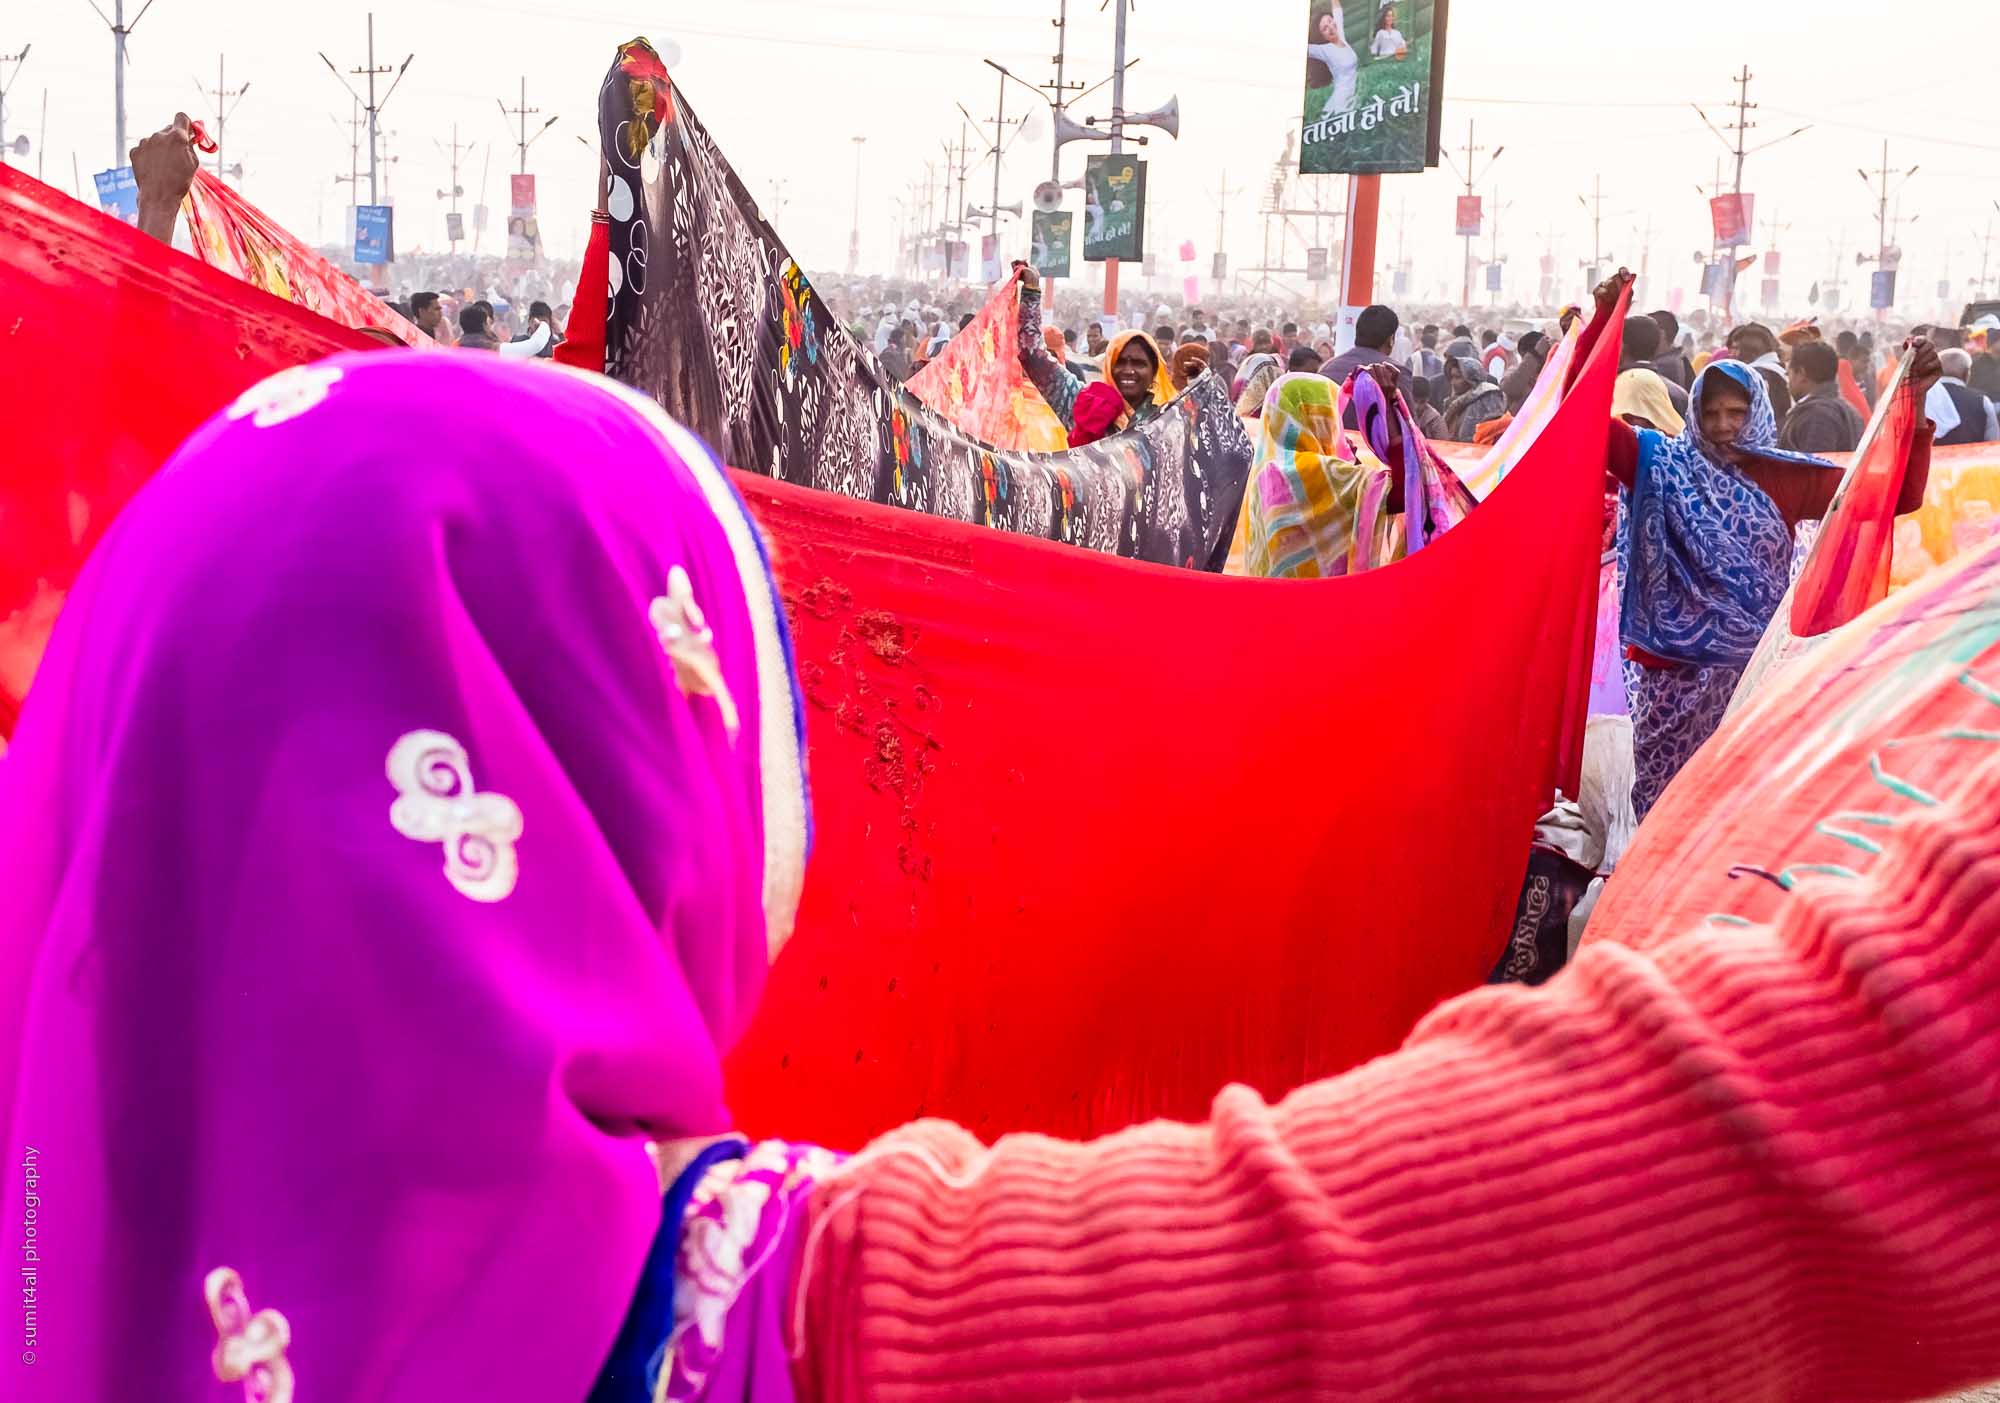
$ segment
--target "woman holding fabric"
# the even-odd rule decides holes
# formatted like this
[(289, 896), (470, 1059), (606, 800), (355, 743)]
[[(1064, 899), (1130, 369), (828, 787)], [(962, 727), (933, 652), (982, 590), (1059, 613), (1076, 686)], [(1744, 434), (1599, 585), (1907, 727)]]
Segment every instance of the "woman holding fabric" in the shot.
[[(1023, 1134), (989, 1145), (936, 1120), (900, 1128), (854, 1155), (733, 1135), (721, 1067), (792, 924), (810, 832), (799, 697), (776, 587), (750, 515), (704, 447), (632, 391), (571, 370), (395, 352), (333, 359), (266, 380), (199, 431), (123, 514), (70, 598), (0, 779), (0, 1112), (12, 1131), (6, 1221), (42, 1225), (38, 1311), (6, 1395), (89, 1403), (779, 1400), (1301, 1399), (1925, 1397), (2000, 1371), (2000, 1173), (1988, 1087), (2000, 1070), (1993, 921), (1968, 876), (1952, 958), (1901, 904), (1852, 931), (1809, 889), (1794, 932), (1698, 929), (1644, 945), (1596, 945), (1543, 991), (1475, 991), (1432, 1013), (1400, 1051), (1271, 1103), (1233, 1086), (1201, 1127), (1153, 1122), (1083, 1145)], [(412, 474), (405, 424), (444, 409), (489, 426)], [(1967, 853), (1991, 866), (1991, 826), (1952, 833)]]
[[(1400, 376), (1393, 366), (1384, 363), (1355, 372), (1346, 383), (1359, 431), (1343, 429), (1338, 385), (1318, 373), (1288, 373), (1271, 386), (1260, 421), (1257, 448), (1228, 572), (1264, 578), (1321, 579), (1360, 573), (1399, 560), (1462, 521), (1476, 504), (1469, 491), (1425, 442), (1399, 397)], [(1412, 485), (1419, 493), (1416, 512), (1406, 510)]]
[[(1634, 730), (1634, 810), (1642, 820), (1675, 775), (1713, 731), (1790, 582), (1796, 526), (1825, 516), (1841, 479), (1840, 470), (1823, 460), (1778, 449), (1776, 424), (1762, 374), (1739, 360), (1717, 360), (1698, 373), (1684, 424), (1677, 436), (1613, 419), (1608, 470), (1624, 493), (1618, 531), (1626, 683)], [(1920, 423), (1897, 508), (1903, 514), (1921, 507), (1928, 476), (1931, 429)], [(1927, 342), (1915, 341), (1910, 377), (1919, 395), (1942, 375), (1937, 353)], [(1631, 275), (1623, 270), (1595, 290), (1599, 309), (1614, 305)]]
[(1500, 386), (1489, 378), (1476, 357), (1466, 355), (1448, 357), (1446, 363), (1446, 384), (1447, 398), (1441, 412), (1451, 441), (1474, 442), (1479, 426), (1506, 413), (1505, 395)]
[[(1157, 342), (1144, 331), (1124, 331), (1112, 338), (1102, 358), (1105, 379), (1118, 391), (1126, 406), (1111, 432), (1134, 427), (1154, 417), (1177, 393)], [(1020, 286), (1020, 305), (1018, 350), (1021, 366), (1067, 430), (1075, 427), (1075, 400), (1087, 383), (1050, 355), (1043, 340), (1040, 276), (1031, 265), (1017, 262), (1014, 267)]]

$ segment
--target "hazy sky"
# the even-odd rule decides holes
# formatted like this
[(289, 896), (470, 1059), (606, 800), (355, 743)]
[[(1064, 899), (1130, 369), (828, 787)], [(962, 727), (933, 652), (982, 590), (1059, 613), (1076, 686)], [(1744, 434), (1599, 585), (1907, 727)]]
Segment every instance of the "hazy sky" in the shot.
[[(1920, 167), (1901, 192), (1904, 308), (1927, 310), (1947, 264), (1955, 299), (1979, 272), (1982, 240), (2000, 194), (2000, 109), (1992, 102), (1992, 59), (2000, 50), (2000, 0), (1955, 0), (1909, 12), (1877, 0), (1684, 0), (1672, 6), (1621, 0), (1455, 0), (1445, 116), (1447, 141), (1506, 147), (1480, 192), (1503, 203), (1500, 245), (1527, 273), (1549, 251), (1579, 284), (1593, 233), (1583, 196), (1602, 178), (1604, 251), (1637, 267), (1649, 217), (1651, 270), (1658, 292), (1689, 281), (1708, 230), (1699, 186), (1712, 183), (1721, 147), (1689, 104), (1696, 100), (1721, 124), (1739, 65), (1751, 65), (1756, 144), (1811, 123), (1811, 130), (1749, 160), (1744, 186), (1758, 195), (1759, 225), (1776, 213), (1790, 302), (1831, 271), (1836, 251), (1875, 248), (1875, 204), (1856, 167), (1878, 165), (1888, 135), (1892, 167)], [(1037, 82), (1048, 77), (1057, 0), (489, 0), (403, 0), (376, 13), (377, 62), (417, 55), (386, 113), (401, 246), (440, 243), (450, 130), (479, 145), (461, 176), (469, 199), (502, 208), (515, 156), (496, 98), (515, 102), (525, 73), (530, 103), (561, 118), (528, 154), (541, 186), (543, 230), (559, 252), (580, 246), (593, 189), (595, 92), (617, 42), (638, 34), (682, 48), (675, 79), (808, 270), (843, 270), (853, 207), (854, 136), (863, 136), (863, 266), (886, 265), (899, 229), (896, 205), (960, 130), (956, 103), (988, 117), (997, 93), (988, 55)], [(346, 202), (348, 97), (316, 56), (323, 49), (344, 69), (361, 64), (368, 7), (359, 1), (158, 0), (134, 33), (126, 93), (132, 141), (181, 109), (204, 117), (223, 51), (230, 85), (251, 84), (228, 129), (228, 159), (243, 161), (246, 194), (306, 238), (335, 234)], [(1204, 272), (1216, 239), (1219, 185), (1228, 177), (1226, 244), (1235, 266), (1258, 261), (1266, 227), (1256, 208), (1288, 131), (1299, 123), (1305, 0), (1139, 0), (1130, 23), (1129, 108), (1150, 108), (1179, 95), (1183, 136), (1150, 145), (1154, 248), (1168, 252), (1192, 237)], [(16, 0), (0, 19), (0, 52), (34, 44), (7, 101), (7, 135), (37, 138), (47, 89), (47, 179), (68, 188), (74, 151), (84, 180), (112, 163), (111, 38), (86, 0)], [(1454, 172), (1384, 179), (1383, 260), (1392, 257), (1404, 218), (1419, 290), (1458, 276), (1462, 245), (1451, 236)], [(1070, 75), (1092, 81), (1109, 72), (1112, 20), (1094, 0), (1074, 0), (1069, 31)], [(1025, 199), (1051, 163), (1047, 131), (1015, 141), (1004, 164), (1002, 203)], [(1300, 200), (1318, 183), (1331, 209), (1343, 202), (1342, 177), (1303, 180)], [(1089, 145), (1066, 147), (1064, 177), (1076, 176)], [(979, 202), (991, 193), (990, 167), (972, 177)], [(1108, 88), (1077, 110), (1104, 113)], [(1030, 100), (1010, 89), (1011, 114)]]

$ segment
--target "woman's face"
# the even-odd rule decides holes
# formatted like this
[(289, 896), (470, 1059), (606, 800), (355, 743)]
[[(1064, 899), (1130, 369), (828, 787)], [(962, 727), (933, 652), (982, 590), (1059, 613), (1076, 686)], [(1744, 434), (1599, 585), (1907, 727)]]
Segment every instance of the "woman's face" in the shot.
[(1334, 41), (1337, 37), (1337, 29), (1332, 15), (1328, 13), (1319, 16), (1317, 23), (1319, 35), (1322, 41)]
[(1749, 393), (1736, 383), (1724, 376), (1716, 376), (1705, 386), (1700, 416), (1702, 435), (1709, 443), (1718, 447), (1733, 445), (1750, 417), (1751, 401)]
[(1155, 362), (1151, 353), (1143, 343), (1135, 339), (1122, 349), (1112, 371), (1112, 382), (1129, 405), (1136, 405), (1149, 395), (1155, 372)]
[(1385, 8), (1382, 13), (1378, 25), (1379, 30), (1394, 29), (1396, 24), (1396, 16), (1395, 7), (1392, 5)]
[(1465, 385), (1465, 376), (1460, 366), (1454, 361), (1448, 361), (1446, 367), (1446, 374), (1447, 388), (1454, 393), (1461, 391)]

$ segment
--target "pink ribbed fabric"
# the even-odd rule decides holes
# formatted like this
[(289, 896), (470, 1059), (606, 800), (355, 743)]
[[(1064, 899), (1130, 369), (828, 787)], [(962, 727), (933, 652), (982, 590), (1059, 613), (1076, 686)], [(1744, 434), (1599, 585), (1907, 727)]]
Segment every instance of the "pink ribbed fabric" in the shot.
[(1571, 969), (1543, 990), (1479, 990), (1430, 1015), (1400, 1052), (1269, 1105), (1239, 1087), (1220, 1094), (1206, 1126), (1148, 1125), (1088, 1145), (1014, 1136), (988, 1150), (956, 1127), (925, 1122), (885, 1136), (821, 1193), (799, 1277), (797, 1383), (811, 1400), (987, 1399), (1774, 1400), (1918, 1399), (2000, 1373), (2000, 745), (1966, 745), (1964, 799), (1910, 818), (1863, 880), (1802, 879), (1774, 923), (1742, 928), (1701, 925), (1625, 944), (1588, 943)]

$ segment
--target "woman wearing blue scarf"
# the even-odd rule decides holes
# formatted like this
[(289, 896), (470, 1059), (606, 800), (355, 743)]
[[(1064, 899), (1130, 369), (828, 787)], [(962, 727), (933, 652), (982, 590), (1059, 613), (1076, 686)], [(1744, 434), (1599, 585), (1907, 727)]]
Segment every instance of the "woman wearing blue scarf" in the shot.
[[(1684, 429), (1676, 438), (1613, 420), (1608, 467), (1622, 489), (1617, 539), (1626, 684), (1633, 725), (1635, 772), (1633, 808), (1642, 819), (1674, 776), (1714, 730), (1790, 581), (1795, 527), (1826, 515), (1841, 479), (1840, 469), (1822, 459), (1778, 449), (1774, 413), (1761, 375), (1738, 361), (1713, 362), (1694, 382)], [(1918, 428), (1897, 512), (1915, 511), (1925, 499), (1932, 431), (1927, 421)], [(1926, 341), (1913, 340), (1910, 377), (1920, 398), (1941, 374), (1938, 354)], [(1622, 270), (1595, 291), (1600, 305), (1614, 305), (1631, 275)]]

